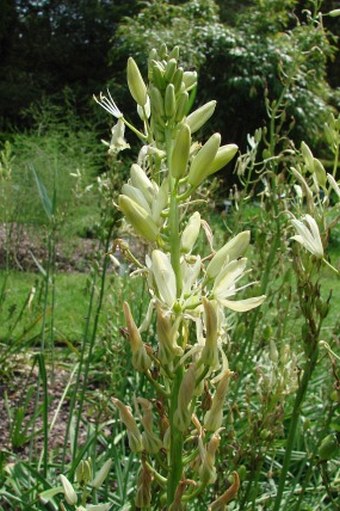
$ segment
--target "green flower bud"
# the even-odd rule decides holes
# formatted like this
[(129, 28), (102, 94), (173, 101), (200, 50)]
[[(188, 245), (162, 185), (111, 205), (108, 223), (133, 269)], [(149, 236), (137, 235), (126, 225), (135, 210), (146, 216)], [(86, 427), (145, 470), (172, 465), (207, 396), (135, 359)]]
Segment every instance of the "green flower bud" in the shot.
[(165, 114), (164, 111), (164, 107), (162, 94), (158, 88), (152, 85), (151, 85), (149, 89), (149, 94), (151, 102), (152, 113), (158, 117), (163, 118)]
[(143, 451), (142, 437), (140, 433), (135, 420), (131, 412), (131, 408), (123, 404), (119, 399), (113, 398), (112, 400), (114, 405), (117, 407), (120, 413), (121, 420), (127, 428), (127, 432), (129, 441), (130, 450), (135, 453)]
[(130, 92), (136, 103), (143, 107), (147, 101), (147, 89), (138, 67), (136, 63), (132, 57), (129, 57), (127, 67), (127, 77), (128, 85)]
[(176, 111), (176, 103), (175, 90), (174, 85), (171, 83), (167, 85), (165, 92), (164, 104), (165, 114), (168, 119), (171, 119), (174, 115)]
[(193, 112), (187, 117), (186, 122), (189, 126), (192, 134), (198, 131), (209, 119), (213, 114), (215, 110), (216, 106), (216, 102), (217, 101), (213, 100), (203, 105)]
[(178, 45), (174, 46), (170, 53), (169, 52), (168, 58), (171, 59), (173, 58), (174, 59), (178, 60), (179, 58), (180, 53), (180, 49)]
[(151, 67), (152, 71), (152, 75), (151, 80), (155, 87), (162, 91), (164, 90), (166, 86), (166, 82), (164, 76), (164, 71), (163, 69), (157, 61), (153, 61)]
[(317, 181), (320, 186), (325, 187), (325, 186), (327, 182), (327, 175), (324, 167), (320, 160), (314, 158), (314, 171)]
[(175, 92), (178, 93), (180, 90), (182, 85), (183, 75), (183, 70), (180, 66), (175, 72), (173, 78), (172, 77), (172, 82), (175, 88)]
[(91, 484), (93, 488), (98, 489), (100, 488), (108, 475), (112, 464), (112, 460), (108, 459), (97, 473), (94, 478)]
[(201, 217), (199, 212), (194, 212), (189, 219), (188, 223), (183, 231), (181, 238), (181, 248), (182, 252), (187, 253), (191, 252), (197, 240), (200, 231), (201, 223)]
[(181, 122), (187, 113), (189, 101), (189, 94), (185, 91), (179, 94), (177, 101), (177, 108), (175, 117), (175, 121), (177, 122)]
[(195, 87), (197, 84), (197, 72), (193, 71), (187, 71), (183, 73), (183, 81), (185, 85), (186, 90), (188, 91)]
[(308, 170), (312, 173), (314, 170), (314, 157), (308, 145), (304, 142), (302, 142), (301, 145), (301, 152)]
[(138, 188), (143, 194), (149, 204), (152, 204), (155, 194), (155, 189), (152, 183), (142, 168), (137, 164), (132, 164), (130, 171), (131, 183), (134, 187)]
[(63, 487), (64, 496), (66, 501), (69, 505), (76, 505), (78, 500), (77, 494), (76, 493), (72, 485), (68, 479), (63, 475), (60, 475), (60, 479)]
[(159, 229), (147, 211), (126, 195), (120, 195), (118, 201), (119, 207), (128, 221), (134, 228), (137, 233), (148, 240), (152, 242), (156, 241), (159, 234)]
[(221, 135), (218, 133), (214, 133), (208, 140), (198, 152), (193, 159), (191, 165), (188, 178), (188, 182), (194, 187), (199, 186), (203, 180), (207, 177), (209, 168), (213, 161), (215, 157), (221, 141)]
[(191, 137), (190, 128), (184, 123), (179, 130), (176, 136), (172, 152), (170, 163), (170, 170), (171, 174), (175, 179), (179, 179), (185, 175), (190, 153), (191, 143)]
[(226, 144), (228, 145), (221, 146), (218, 150), (214, 159), (208, 170), (208, 176), (220, 170), (232, 160), (238, 150), (238, 146), (234, 144)]
[(206, 271), (209, 278), (215, 278), (221, 270), (223, 266), (227, 263), (244, 255), (245, 252), (248, 247), (250, 240), (250, 231), (243, 231), (236, 236), (230, 240), (220, 249), (216, 252), (214, 256), (211, 260), (208, 266)]
[(340, 9), (338, 8), (339, 9), (334, 9), (328, 12), (328, 15), (332, 17), (336, 17), (340, 16)]
[(164, 77), (167, 82), (171, 82), (177, 67), (177, 63), (176, 59), (172, 58), (167, 62), (167, 64), (165, 70), (165, 72)]
[(151, 364), (151, 360), (147, 353), (139, 332), (132, 316), (130, 308), (127, 302), (124, 302), (123, 307), (124, 314), (127, 327), (132, 355), (132, 362), (133, 366), (137, 371), (142, 372), (146, 372), (150, 368)]
[(125, 195), (131, 199), (144, 209), (150, 214), (151, 210), (148, 202), (144, 196), (141, 190), (129, 184), (125, 183), (122, 188), (122, 194)]

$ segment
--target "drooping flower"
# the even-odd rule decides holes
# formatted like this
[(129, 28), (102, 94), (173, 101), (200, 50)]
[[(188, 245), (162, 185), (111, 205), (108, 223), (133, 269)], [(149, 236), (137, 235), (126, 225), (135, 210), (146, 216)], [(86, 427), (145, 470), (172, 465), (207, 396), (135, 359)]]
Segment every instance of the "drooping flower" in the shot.
[(319, 230), (318, 226), (314, 218), (307, 214), (302, 218), (302, 221), (294, 218), (291, 221), (297, 233), (290, 239), (293, 239), (299, 243), (307, 250), (315, 256), (319, 258), (324, 258), (324, 252)]

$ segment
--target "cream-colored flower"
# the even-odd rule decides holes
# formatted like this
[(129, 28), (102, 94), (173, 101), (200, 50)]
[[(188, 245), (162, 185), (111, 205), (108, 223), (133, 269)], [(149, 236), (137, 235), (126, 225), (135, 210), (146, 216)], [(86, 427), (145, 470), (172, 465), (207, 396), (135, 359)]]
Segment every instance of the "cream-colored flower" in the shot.
[(116, 118), (118, 119), (123, 117), (123, 113), (120, 111), (112, 97), (109, 90), (107, 88), (107, 96), (103, 95), (101, 91), (99, 98), (99, 99), (95, 96), (93, 96), (94, 100), (105, 110)]
[(299, 243), (307, 250), (314, 255), (319, 258), (324, 258), (324, 252), (319, 230), (318, 226), (316, 222), (313, 217), (307, 214), (302, 218), (302, 221), (294, 218), (291, 221), (297, 233), (290, 239), (293, 239)]

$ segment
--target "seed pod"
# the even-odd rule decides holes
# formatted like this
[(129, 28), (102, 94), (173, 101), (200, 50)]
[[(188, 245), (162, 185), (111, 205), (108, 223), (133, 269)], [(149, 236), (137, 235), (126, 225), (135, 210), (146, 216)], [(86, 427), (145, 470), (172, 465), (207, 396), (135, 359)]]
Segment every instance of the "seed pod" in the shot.
[(191, 137), (190, 128), (185, 124), (183, 124), (178, 132), (176, 136), (174, 145), (170, 161), (170, 170), (171, 174), (175, 179), (179, 179), (184, 176), (186, 171), (189, 158), (191, 143)]
[(150, 241), (153, 242), (156, 240), (159, 234), (159, 230), (157, 226), (153, 220), (148, 212), (129, 197), (125, 195), (120, 195), (118, 201), (119, 207), (128, 221), (134, 228), (138, 234)]
[(147, 101), (147, 89), (138, 67), (136, 63), (132, 57), (129, 57), (128, 61), (127, 70), (127, 77), (128, 85), (130, 92), (136, 103), (143, 107)]
[(214, 133), (208, 140), (199, 151), (193, 159), (190, 170), (188, 178), (188, 182), (194, 187), (198, 187), (208, 174), (208, 170), (213, 161), (215, 157), (221, 141), (221, 135), (218, 133)]
[(232, 160), (238, 150), (238, 146), (235, 144), (226, 144), (228, 145), (221, 146), (218, 150), (214, 159), (210, 167), (209, 166), (208, 176), (220, 170)]
[(189, 101), (189, 94), (185, 91), (179, 94), (177, 101), (177, 106), (175, 120), (177, 122), (181, 122), (187, 113)]
[(193, 112), (187, 117), (186, 122), (189, 126), (192, 134), (199, 130), (209, 119), (213, 114), (215, 110), (216, 106), (216, 102), (217, 101), (213, 100), (203, 105)]
[(249, 245), (250, 239), (250, 231), (243, 231), (229, 241), (215, 253), (214, 257), (211, 260), (206, 270), (208, 277), (215, 278), (221, 270), (226, 263), (243, 256), (245, 252)]
[(175, 90), (174, 85), (171, 83), (167, 85), (165, 93), (164, 104), (165, 114), (168, 119), (171, 119), (174, 115), (176, 111), (176, 103)]

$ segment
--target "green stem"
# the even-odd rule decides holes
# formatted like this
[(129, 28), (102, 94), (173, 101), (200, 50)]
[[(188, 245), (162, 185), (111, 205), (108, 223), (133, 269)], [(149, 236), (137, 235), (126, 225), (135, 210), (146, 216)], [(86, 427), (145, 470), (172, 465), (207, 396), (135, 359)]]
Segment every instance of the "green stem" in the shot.
[(309, 359), (307, 360), (302, 379), (299, 386), (296, 396), (290, 423), (284, 458), (279, 480), (278, 490), (274, 504), (273, 511), (280, 511), (282, 499), (293, 448), (296, 434), (297, 426), (301, 411), (301, 407), (307, 390), (308, 385), (317, 362), (318, 356), (318, 345), (316, 341), (313, 350)]
[(179, 388), (183, 377), (183, 369), (180, 365), (176, 372), (172, 393), (170, 405), (170, 411), (169, 416), (171, 436), (170, 440), (169, 461), (169, 470), (167, 490), (167, 505), (170, 506), (175, 498), (176, 489), (181, 479), (183, 468), (182, 452), (183, 446), (183, 436), (182, 432), (178, 430), (174, 424), (174, 416), (177, 408)]

